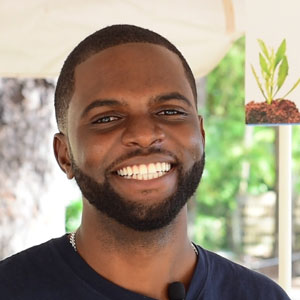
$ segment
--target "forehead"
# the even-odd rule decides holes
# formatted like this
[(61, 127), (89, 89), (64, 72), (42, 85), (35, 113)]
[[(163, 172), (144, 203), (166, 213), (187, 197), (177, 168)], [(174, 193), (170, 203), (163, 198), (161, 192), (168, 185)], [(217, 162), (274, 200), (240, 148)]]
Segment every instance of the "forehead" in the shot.
[(123, 98), (127, 95), (134, 94), (147, 95), (148, 91), (150, 93), (181, 92), (189, 95), (184, 95), (193, 102), (192, 91), (188, 81), (180, 58), (174, 53), (163, 46), (146, 43), (128, 43), (108, 48), (92, 56), (82, 63), (77, 66), (75, 70), (75, 86), (72, 101), (87, 101), (87, 103), (98, 97), (103, 97)]

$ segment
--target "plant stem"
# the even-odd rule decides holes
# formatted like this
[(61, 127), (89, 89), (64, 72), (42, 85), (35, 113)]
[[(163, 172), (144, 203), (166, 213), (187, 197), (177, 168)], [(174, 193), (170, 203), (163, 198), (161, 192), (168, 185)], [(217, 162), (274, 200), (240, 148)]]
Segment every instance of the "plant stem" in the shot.
[(258, 77), (258, 76), (252, 64), (251, 65), (251, 69), (253, 73), (259, 88), (262, 94), (266, 101), (268, 101), (263, 89)]

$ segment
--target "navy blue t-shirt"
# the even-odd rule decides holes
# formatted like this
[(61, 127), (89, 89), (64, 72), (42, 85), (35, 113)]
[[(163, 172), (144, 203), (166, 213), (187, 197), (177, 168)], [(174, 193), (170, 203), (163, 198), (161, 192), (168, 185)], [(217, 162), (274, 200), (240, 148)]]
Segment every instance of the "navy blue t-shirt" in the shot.
[[(70, 245), (67, 234), (59, 238), (53, 239), (43, 244), (31, 248), (10, 257), (0, 262), (0, 298), (7, 300), (104, 300), (155, 300), (125, 289), (105, 279), (93, 270)], [(199, 255), (196, 268), (185, 300), (284, 300), (289, 298), (286, 294), (276, 283), (264, 276), (234, 263), (198, 246)]]

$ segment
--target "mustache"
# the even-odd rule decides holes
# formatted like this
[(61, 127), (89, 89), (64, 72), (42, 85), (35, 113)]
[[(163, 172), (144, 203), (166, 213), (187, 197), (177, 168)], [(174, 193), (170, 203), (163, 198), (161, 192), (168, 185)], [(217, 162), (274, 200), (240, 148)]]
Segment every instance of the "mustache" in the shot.
[(117, 165), (128, 159), (138, 156), (147, 156), (153, 154), (164, 154), (164, 155), (172, 157), (173, 161), (174, 159), (175, 164), (179, 164), (179, 160), (177, 156), (171, 152), (160, 148), (152, 147), (153, 148), (143, 149), (137, 149), (133, 151), (127, 153), (123, 155), (118, 158), (110, 165), (107, 168), (106, 174), (110, 173)]

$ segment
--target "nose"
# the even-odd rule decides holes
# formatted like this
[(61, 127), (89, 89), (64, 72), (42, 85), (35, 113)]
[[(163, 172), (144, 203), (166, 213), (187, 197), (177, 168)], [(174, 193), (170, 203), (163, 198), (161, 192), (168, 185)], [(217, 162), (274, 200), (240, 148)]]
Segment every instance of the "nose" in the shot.
[(140, 116), (133, 118), (127, 122), (125, 130), (123, 132), (122, 141), (125, 146), (136, 146), (142, 148), (146, 148), (152, 146), (157, 145), (162, 143), (165, 137), (165, 135), (162, 129), (157, 122), (149, 117)]

